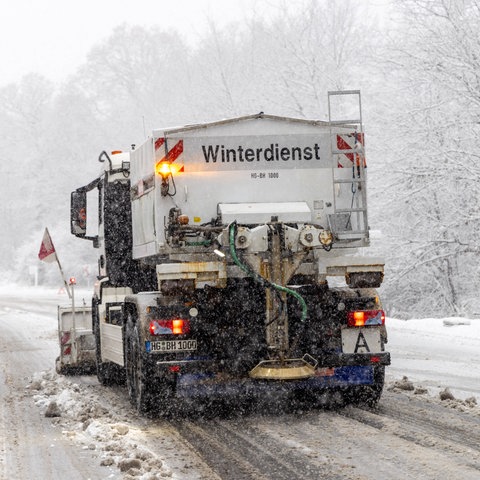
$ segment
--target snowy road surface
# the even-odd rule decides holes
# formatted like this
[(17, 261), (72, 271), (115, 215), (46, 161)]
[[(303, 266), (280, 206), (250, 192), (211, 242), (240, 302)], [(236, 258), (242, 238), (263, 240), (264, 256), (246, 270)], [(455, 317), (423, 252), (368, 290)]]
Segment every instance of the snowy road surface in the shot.
[(55, 428), (51, 420), (39, 414), (32, 397), (32, 392), (26, 389), (34, 372), (51, 369), (57, 353), (56, 328), (56, 295), (45, 296), (44, 292), (32, 295), (29, 291), (12, 292), (12, 294), (3, 294), (0, 303), (0, 457), (0, 478), (10, 480), (38, 478), (80, 480), (102, 478), (122, 478), (114, 468), (110, 472), (100, 467), (93, 451), (80, 449), (63, 434), (61, 429)]
[[(165, 478), (192, 480), (295, 479), (451, 479), (480, 479), (480, 409), (474, 401), (479, 392), (480, 362), (480, 321), (471, 319), (470, 324), (444, 326), (444, 320), (389, 321), (390, 349), (394, 363), (387, 369), (388, 386), (377, 410), (350, 408), (328, 409), (254, 408), (247, 415), (235, 414), (216, 416), (211, 409), (207, 415), (178, 415), (174, 418), (142, 418), (131, 409), (124, 387), (102, 387), (93, 376), (69, 377), (55, 375), (54, 364), (58, 351), (56, 335), (56, 305), (67, 300), (55, 291), (13, 288), (0, 288), (0, 480), (28, 480), (32, 478), (67, 479), (130, 479), (149, 480)], [(45, 412), (54, 401), (58, 408), (59, 417), (45, 417)], [(448, 386), (455, 398), (441, 401), (438, 394)], [(414, 384), (401, 380), (406, 375)]]

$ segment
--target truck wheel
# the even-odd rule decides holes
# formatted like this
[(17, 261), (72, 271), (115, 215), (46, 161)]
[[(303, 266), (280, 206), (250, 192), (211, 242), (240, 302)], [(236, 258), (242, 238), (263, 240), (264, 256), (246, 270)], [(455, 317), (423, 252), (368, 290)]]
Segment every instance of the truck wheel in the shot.
[(92, 326), (95, 339), (95, 351), (96, 367), (97, 377), (100, 383), (105, 386), (112, 385), (114, 381), (111, 370), (111, 364), (102, 361), (101, 356), (101, 342), (100, 331), (99, 318), (97, 306), (97, 301), (96, 303), (95, 298), (92, 303)]
[(346, 401), (354, 405), (365, 405), (369, 407), (375, 407), (378, 403), (381, 397), (383, 390), (385, 378), (385, 366), (376, 366), (374, 369), (374, 381), (373, 385), (352, 387), (346, 391)]
[(139, 336), (138, 327), (133, 321), (133, 315), (129, 312), (127, 321), (125, 337), (125, 358), (126, 376), (128, 393), (131, 403), (139, 413), (145, 413), (149, 410), (150, 402), (150, 393), (148, 392), (147, 371), (146, 363), (143, 357)]
[(384, 386), (385, 380), (385, 366), (374, 367), (374, 383), (370, 388), (371, 393), (370, 398), (370, 405), (373, 406), (377, 404), (382, 394)]

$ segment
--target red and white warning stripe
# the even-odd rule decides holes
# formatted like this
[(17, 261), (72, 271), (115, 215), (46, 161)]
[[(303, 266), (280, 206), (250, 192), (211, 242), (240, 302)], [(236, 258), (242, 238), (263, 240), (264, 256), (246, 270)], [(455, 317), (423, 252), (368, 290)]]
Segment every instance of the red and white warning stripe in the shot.
[(359, 166), (363, 161), (363, 166), (366, 167), (366, 161), (364, 151), (364, 134), (355, 132), (354, 133), (344, 134), (337, 134), (337, 150), (354, 150), (356, 151), (337, 155), (337, 168), (349, 168), (354, 165)]
[(158, 162), (164, 161), (173, 162), (180, 158), (183, 152), (183, 140), (181, 139), (176, 142), (172, 148), (170, 148), (168, 152), (166, 152), (165, 145), (165, 137), (160, 137), (155, 140), (155, 157)]

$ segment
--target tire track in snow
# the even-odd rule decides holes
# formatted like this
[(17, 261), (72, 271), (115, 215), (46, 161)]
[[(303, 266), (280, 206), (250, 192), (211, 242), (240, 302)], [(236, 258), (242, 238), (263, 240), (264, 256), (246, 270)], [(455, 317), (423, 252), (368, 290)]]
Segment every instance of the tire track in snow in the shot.
[(378, 409), (373, 410), (350, 407), (339, 412), (340, 415), (376, 429), (392, 434), (402, 439), (420, 446), (446, 453), (459, 459), (465, 465), (480, 472), (480, 419), (472, 415), (468, 415), (441, 404), (398, 394), (386, 394)]
[(248, 426), (242, 425), (240, 421), (218, 420), (187, 420), (171, 422), (183, 437), (203, 458), (206, 462), (222, 479), (251, 480), (344, 480), (350, 477), (334, 471), (331, 465), (320, 466), (312, 463), (303, 455), (298, 455), (294, 449), (270, 436)]

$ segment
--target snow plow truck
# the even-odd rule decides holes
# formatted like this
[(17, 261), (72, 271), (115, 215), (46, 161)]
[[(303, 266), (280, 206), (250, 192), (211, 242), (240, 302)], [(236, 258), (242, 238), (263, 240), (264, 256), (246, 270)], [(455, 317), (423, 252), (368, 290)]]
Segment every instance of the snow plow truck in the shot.
[[(132, 404), (142, 413), (174, 398), (253, 397), (276, 391), (316, 395), (325, 389), (339, 391), (351, 401), (378, 402), (383, 388), (385, 368), (390, 362), (384, 313), (376, 289), (383, 283), (384, 261), (359, 254), (369, 245), (365, 151), (359, 91), (328, 92), (329, 121), (318, 121), (259, 114), (207, 123), (155, 130), (144, 143), (128, 152), (101, 152), (99, 160), (102, 164), (100, 177), (71, 193), (71, 233), (90, 242), (98, 249), (98, 279), (92, 301), (92, 329), (95, 338), (97, 377), (104, 386), (124, 378)], [(358, 114), (344, 120), (333, 120), (331, 109), (334, 100), (354, 97), (358, 103)], [(88, 220), (93, 217), (95, 235)]]

